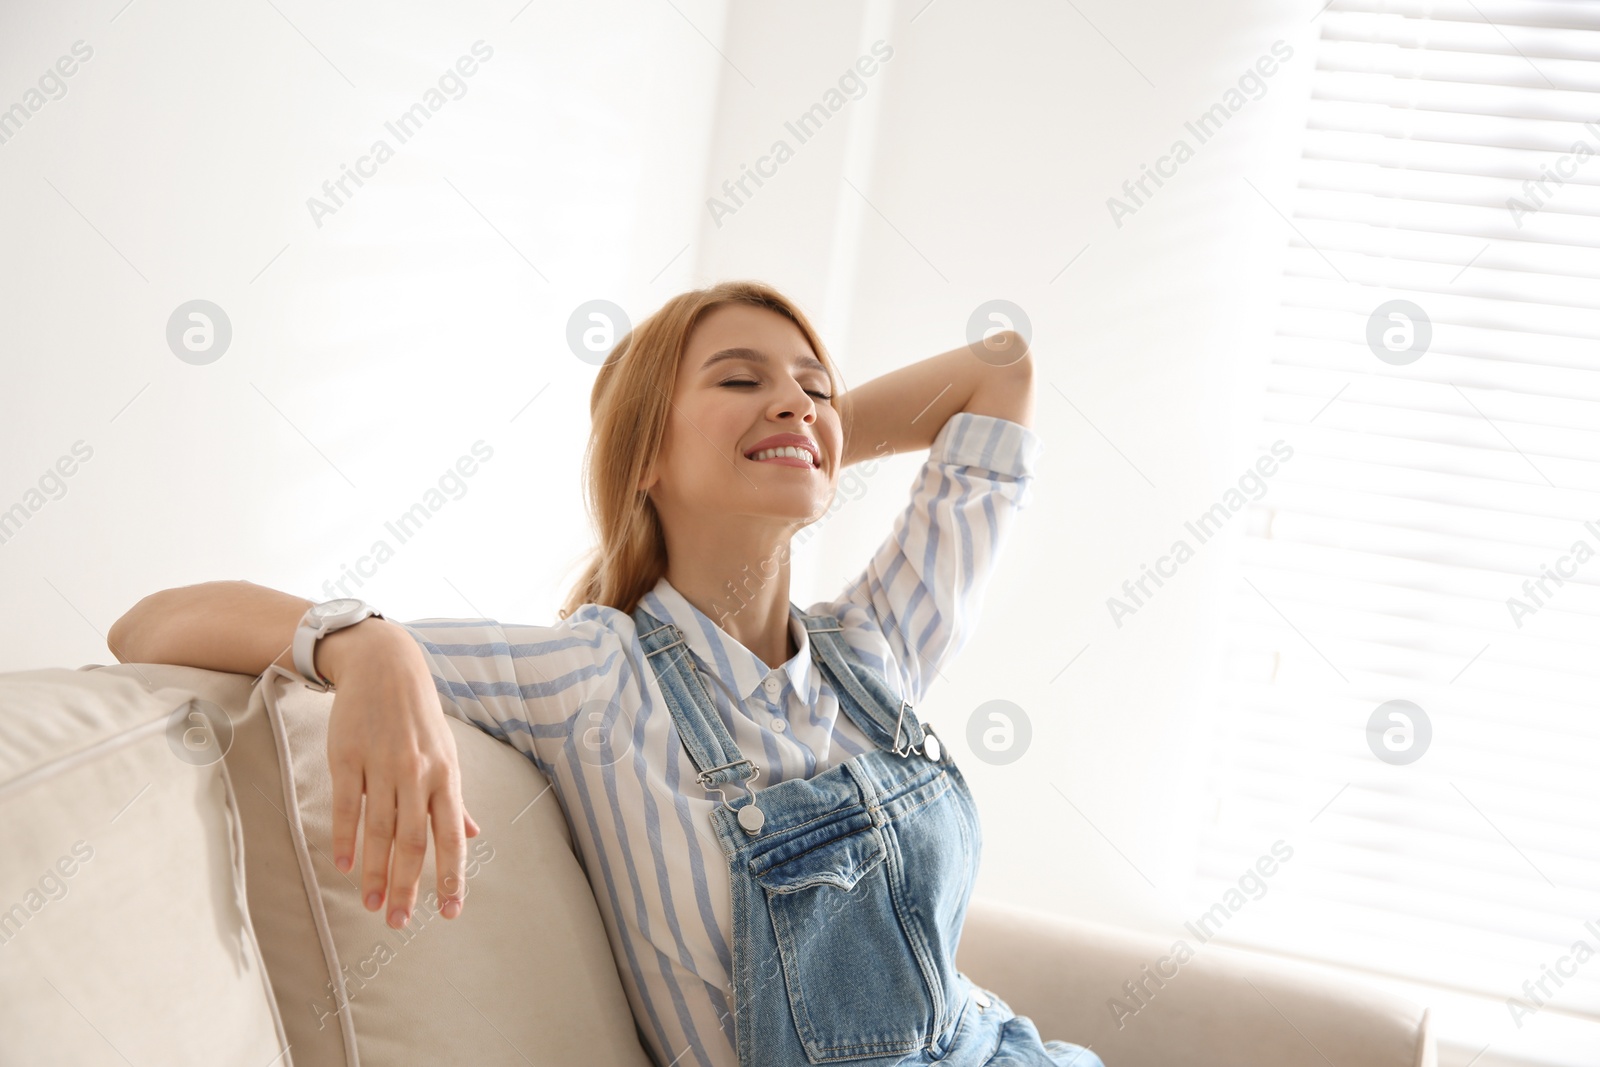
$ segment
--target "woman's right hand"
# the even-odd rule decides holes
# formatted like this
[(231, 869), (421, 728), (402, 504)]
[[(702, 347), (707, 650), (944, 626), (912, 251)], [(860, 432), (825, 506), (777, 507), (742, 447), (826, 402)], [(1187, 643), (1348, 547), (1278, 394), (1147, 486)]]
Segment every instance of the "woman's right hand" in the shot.
[(396, 929), (406, 925), (414, 907), (430, 829), (434, 836), (439, 911), (446, 919), (458, 916), (464, 903), (466, 841), (480, 832), (462, 800), (457, 749), (424, 657), (409, 634), (387, 620), (372, 618), (319, 639), (316, 665), (336, 687), (326, 743), (333, 790), (332, 831), (335, 862), (341, 871), (350, 871), (365, 794), (365, 836), (362, 848), (361, 897), (369, 912), (382, 908), (388, 895), (388, 924)]

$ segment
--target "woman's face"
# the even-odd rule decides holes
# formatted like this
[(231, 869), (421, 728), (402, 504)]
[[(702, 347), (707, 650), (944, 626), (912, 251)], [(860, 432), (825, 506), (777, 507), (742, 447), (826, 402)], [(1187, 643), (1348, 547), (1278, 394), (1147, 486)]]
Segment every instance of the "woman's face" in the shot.
[[(706, 312), (692, 333), (677, 375), (662, 448), (644, 484), (665, 522), (676, 516), (747, 516), (803, 525), (824, 515), (835, 491), (843, 443), (842, 424), (831, 397), (836, 387), (797, 326), (778, 312), (748, 305), (730, 303)], [(793, 458), (754, 459), (770, 437), (796, 434), (814, 447), (819, 467)]]

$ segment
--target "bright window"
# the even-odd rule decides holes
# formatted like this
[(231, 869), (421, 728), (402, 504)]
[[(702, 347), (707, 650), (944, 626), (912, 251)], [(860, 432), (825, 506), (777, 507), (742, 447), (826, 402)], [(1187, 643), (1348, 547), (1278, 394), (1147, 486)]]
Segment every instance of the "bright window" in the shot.
[[(1337, 3), (1323, 13), (1287, 251), (1258, 451), (1282, 438), (1295, 449), (1252, 510), (1231, 612), (1230, 653), (1211, 779), (1216, 815), (1205, 836), (1193, 912), (1213, 914), (1208, 936), (1491, 998), (1500, 1030), (1515, 1031), (1509, 996), (1525, 1002), (1522, 1029), (1559, 1017), (1600, 1026), (1600, 94), (1600, 4), (1580, 2)], [(1281, 838), (1294, 857), (1238, 894), (1227, 893)], [(1424, 716), (1432, 739), (1414, 762), (1401, 761), (1420, 746)]]

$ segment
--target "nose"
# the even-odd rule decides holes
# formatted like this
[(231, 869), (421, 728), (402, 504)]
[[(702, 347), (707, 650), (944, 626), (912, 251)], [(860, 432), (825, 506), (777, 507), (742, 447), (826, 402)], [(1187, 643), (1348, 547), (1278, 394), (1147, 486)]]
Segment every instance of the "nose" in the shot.
[[(792, 420), (795, 416), (794, 410), (789, 407), (783, 407), (771, 415), (777, 421), (785, 422)], [(814, 410), (809, 410), (799, 416), (801, 422), (807, 425), (813, 424), (816, 420), (816, 414)]]
[[(801, 389), (801, 418), (804, 423), (814, 423), (816, 419), (817, 401)], [(781, 419), (791, 417), (796, 409), (791, 399), (785, 398), (774, 402), (774, 416)]]

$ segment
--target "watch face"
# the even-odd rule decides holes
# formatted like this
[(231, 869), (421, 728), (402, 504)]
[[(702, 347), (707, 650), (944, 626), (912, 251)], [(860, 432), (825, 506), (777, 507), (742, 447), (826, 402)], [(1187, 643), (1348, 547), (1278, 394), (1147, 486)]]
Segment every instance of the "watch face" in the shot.
[(362, 602), (356, 598), (342, 598), (315, 605), (310, 609), (315, 618), (328, 618), (341, 615), (358, 609)]

